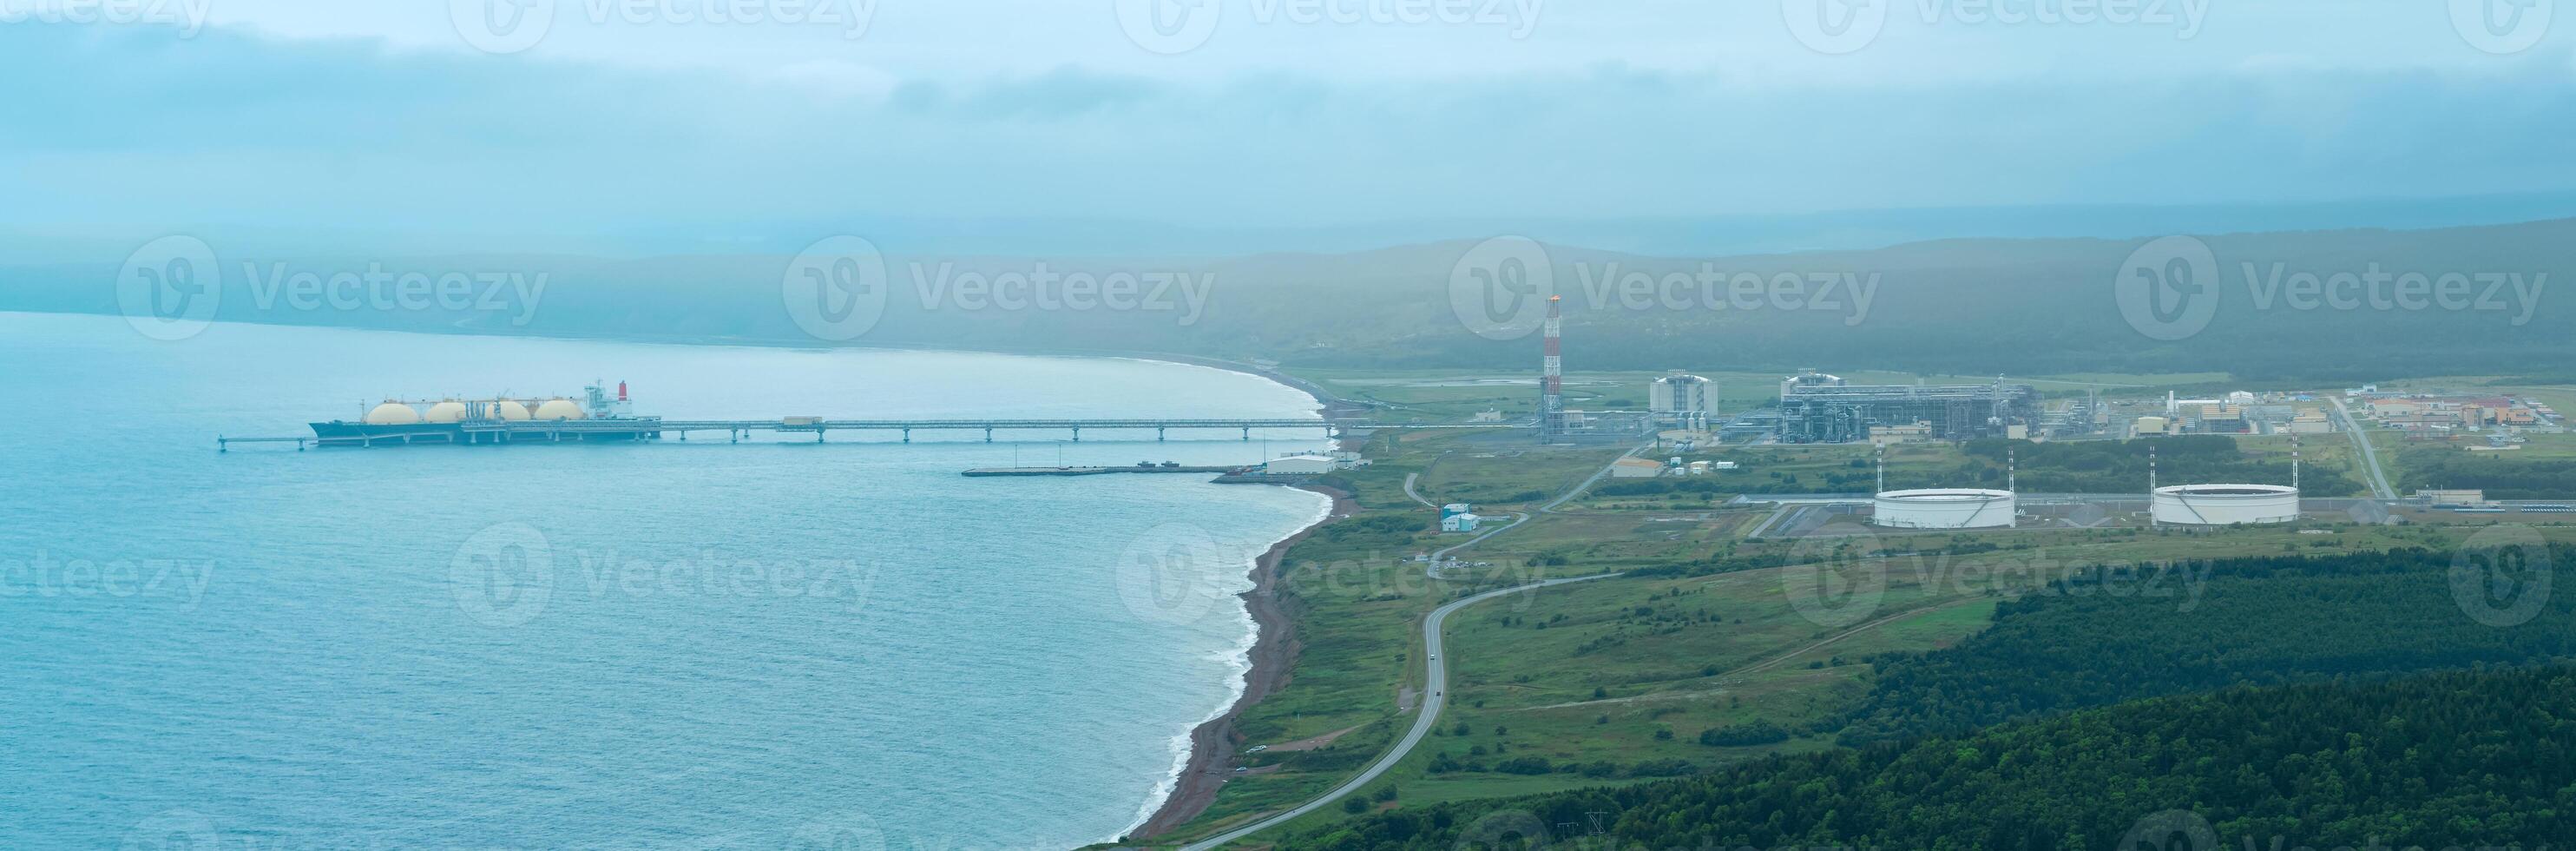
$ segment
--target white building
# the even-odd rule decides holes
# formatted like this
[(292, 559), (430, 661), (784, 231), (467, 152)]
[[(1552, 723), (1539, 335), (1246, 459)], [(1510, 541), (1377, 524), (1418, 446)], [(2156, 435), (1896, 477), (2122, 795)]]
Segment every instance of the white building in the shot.
[(1330, 457), (1314, 455), (1294, 455), (1271, 460), (1264, 465), (1265, 472), (1272, 475), (1319, 475), (1331, 473), (1337, 468), (1337, 462)]
[(1472, 505), (1467, 503), (1451, 503), (1442, 506), (1441, 511), (1443, 518), (1472, 513)]
[(1613, 463), (1610, 473), (1610, 478), (1651, 478), (1661, 475), (1666, 467), (1663, 463), (1651, 459), (1639, 458), (1622, 458)]
[(1480, 516), (1470, 513), (1462, 513), (1445, 516), (1441, 522), (1441, 531), (1446, 532), (1474, 532), (1481, 520)]
[(1705, 430), (1717, 415), (1718, 385), (1709, 379), (1675, 370), (1655, 380), (1650, 389), (1650, 413), (1657, 422), (1671, 424), (1686, 429)]

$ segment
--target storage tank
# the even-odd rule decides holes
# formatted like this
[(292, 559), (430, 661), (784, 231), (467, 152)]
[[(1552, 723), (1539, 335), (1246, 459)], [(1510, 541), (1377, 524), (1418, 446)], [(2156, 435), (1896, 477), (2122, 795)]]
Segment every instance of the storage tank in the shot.
[(444, 400), (430, 406), (421, 416), (421, 421), (431, 423), (459, 423), (466, 417), (468, 409), (464, 402), (453, 400)]
[(2300, 515), (2300, 493), (2297, 488), (2277, 485), (2235, 484), (2198, 484), (2156, 488), (2153, 494), (2152, 513), (2157, 523), (2187, 525), (2232, 525), (2294, 522)]
[(1897, 528), (1952, 529), (2007, 528), (2014, 526), (2017, 507), (2015, 495), (2011, 491), (1982, 489), (1919, 489), (1880, 492), (1875, 496), (1872, 523), (1879, 526)]
[(370, 425), (406, 425), (420, 423), (422, 419), (420, 413), (409, 405), (393, 400), (386, 400), (369, 411), (363, 418), (363, 422)]
[(541, 421), (583, 420), (585, 416), (578, 404), (569, 399), (559, 397), (545, 401), (537, 407), (533, 413), (533, 419)]
[(490, 417), (505, 421), (528, 421), (532, 415), (529, 407), (517, 401), (502, 399), (493, 401), (489, 406)]

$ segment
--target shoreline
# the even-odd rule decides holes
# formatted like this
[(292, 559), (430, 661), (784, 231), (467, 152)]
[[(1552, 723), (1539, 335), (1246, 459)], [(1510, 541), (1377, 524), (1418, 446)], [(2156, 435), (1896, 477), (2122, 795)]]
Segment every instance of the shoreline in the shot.
[(1322, 517), (1275, 544), (1253, 561), (1252, 578), (1255, 586), (1239, 595), (1255, 624), (1255, 638), (1247, 656), (1249, 664), (1243, 675), (1243, 688), (1231, 704), (1214, 717), (1192, 729), (1188, 735), (1191, 749), (1171, 790), (1144, 821), (1127, 832), (1128, 841), (1145, 840), (1171, 831), (1203, 814), (1232, 775), (1228, 768), (1237, 743), (1234, 723), (1242, 713), (1287, 685), (1293, 664), (1301, 647), (1296, 638), (1295, 624), (1276, 592), (1287, 551), (1335, 519), (1354, 513), (1358, 507), (1349, 494), (1321, 485), (1296, 485), (1298, 489), (1323, 494), (1333, 501)]

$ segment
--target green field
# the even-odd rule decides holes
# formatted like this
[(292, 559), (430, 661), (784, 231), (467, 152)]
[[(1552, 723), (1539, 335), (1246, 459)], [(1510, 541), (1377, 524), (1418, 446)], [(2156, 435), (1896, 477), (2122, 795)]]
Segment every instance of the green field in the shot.
[[(2330, 516), (2277, 527), (2229, 529), (2056, 528), (1748, 540), (1776, 509), (1726, 502), (1743, 491), (1866, 491), (1873, 473), (1869, 446), (1741, 446), (1688, 456), (1740, 463), (1692, 491), (1622, 494), (1616, 478), (1546, 514), (1536, 510), (1618, 456), (1622, 447), (1545, 448), (1527, 445), (1525, 433), (1503, 430), (1377, 435), (1367, 449), (1375, 464), (1332, 476), (1364, 509), (1292, 548), (1283, 586), (1304, 647), (1289, 684), (1238, 719), (1245, 749), (1332, 737), (1319, 749), (1249, 751), (1206, 815), (1157, 843), (1187, 841), (1314, 798), (1375, 760), (1412, 721), (1423, 671), (1417, 624), (1432, 607), (1470, 593), (1550, 578), (1622, 571), (1644, 574), (1507, 597), (1459, 613), (1449, 621), (1450, 702), (1433, 735), (1370, 789), (1369, 810), (1650, 781), (1673, 772), (1703, 772), (1765, 754), (1833, 749), (1833, 733), (1818, 726), (1849, 711), (1871, 692), (1871, 655), (1946, 647), (1986, 628), (1994, 608), (2067, 566), (2452, 547), (2487, 524), (2536, 518), (2408, 513), (2411, 525), (2360, 525)], [(1451, 381), (1457, 374), (1345, 373), (1337, 393), (1356, 387), (1427, 417), (1506, 403), (1529, 389)], [(1471, 565), (1432, 578), (1414, 557), (1470, 538), (1430, 531), (1435, 512), (1404, 493), (1408, 474), (1426, 501), (1474, 503), (1481, 514), (1528, 515), (1528, 521), (1461, 554)], [(1996, 471), (1955, 444), (1894, 446), (1887, 461), (1890, 486), (1973, 485)], [(1818, 561), (1885, 575), (1884, 587), (1857, 618), (1820, 617), (1791, 590), (1816, 587)], [(2348, 437), (2306, 437), (2301, 447), (2311, 475), (2356, 469)], [(2286, 459), (2287, 438), (2239, 439), (2243, 459), (2267, 468)], [(1593, 385), (1605, 397), (1641, 394), (1652, 373), (1636, 373)], [(1298, 831), (1351, 817), (1337, 804), (1299, 820)], [(2534, 529), (2551, 541), (2576, 541), (2576, 527), (2548, 521)], [(2562, 457), (2576, 442), (2550, 440), (2523, 457)], [(2162, 376), (2170, 384), (2200, 383), (2210, 376)], [(2393, 441), (2380, 454), (2397, 479)]]

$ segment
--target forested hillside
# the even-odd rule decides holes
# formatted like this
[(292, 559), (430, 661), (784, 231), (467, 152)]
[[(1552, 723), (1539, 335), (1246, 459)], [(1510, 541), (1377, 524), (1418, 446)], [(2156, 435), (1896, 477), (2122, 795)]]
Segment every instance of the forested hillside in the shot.
[[(2096, 573), (2066, 583), (2053, 594), (2000, 603), (1989, 629), (1941, 651), (1877, 659), (1872, 692), (1849, 716), (1839, 738), (1846, 744), (1865, 744), (1934, 733), (1955, 734), (2001, 723), (2129, 700), (2251, 684), (2576, 660), (2576, 597), (2555, 594), (2531, 621), (2501, 629), (2466, 616), (2452, 595), (2450, 555), (2420, 549), (2319, 558), (2236, 559), (2193, 565), (2199, 588), (2178, 588), (2168, 597), (2106, 590)], [(2554, 563), (2569, 563), (2576, 549), (2560, 549)]]
[(1674, 848), (1833, 846), (1928, 849), (2039, 849), (2176, 848), (2559, 846), (2576, 833), (2576, 671), (2551, 668), (2434, 674), (2393, 681), (2312, 683), (2140, 701), (1997, 728), (1964, 737), (1762, 760), (1683, 780), (1499, 801), (1465, 802), (1396, 810), (1289, 837), (1278, 848), (1347, 850), (1559, 847)]

